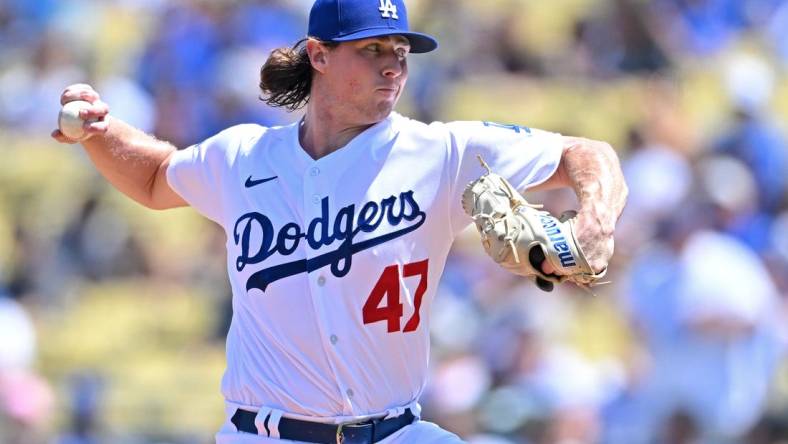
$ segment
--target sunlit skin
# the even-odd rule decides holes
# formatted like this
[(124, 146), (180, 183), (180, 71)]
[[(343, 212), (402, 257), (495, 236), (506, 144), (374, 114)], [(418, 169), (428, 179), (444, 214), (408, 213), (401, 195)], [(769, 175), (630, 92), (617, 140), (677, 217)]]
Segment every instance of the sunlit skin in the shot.
[(385, 119), (392, 111), (402, 93), (408, 77), (407, 56), (411, 47), (405, 37), (394, 35), (343, 42), (333, 49), (315, 40), (308, 40), (307, 48), (314, 71), (311, 95), (301, 133), (301, 145), (314, 158), (319, 158), (340, 148), (361, 132), (370, 126)]

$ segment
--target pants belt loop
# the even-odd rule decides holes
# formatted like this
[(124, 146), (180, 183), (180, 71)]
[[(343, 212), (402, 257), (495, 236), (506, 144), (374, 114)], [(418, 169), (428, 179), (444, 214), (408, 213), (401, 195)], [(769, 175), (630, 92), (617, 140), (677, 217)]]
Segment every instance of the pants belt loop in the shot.
[(343, 429), (343, 425), (344, 424), (340, 423), (337, 428), (336, 437), (336, 444), (343, 444), (344, 440)]
[(421, 420), (421, 405), (416, 401), (413, 402), (407, 406), (411, 411), (411, 412), (417, 420)]
[(398, 406), (387, 411), (387, 415), (381, 419), (385, 420), (398, 417), (405, 413), (406, 407)]
[(257, 429), (259, 435), (271, 436), (268, 428), (267, 423), (272, 410), (271, 408), (262, 407), (256, 414), (254, 422)]
[(268, 423), (269, 435), (270, 437), (280, 439), (279, 426), (279, 422), (282, 417), (284, 412), (280, 410), (272, 409), (269, 419)]

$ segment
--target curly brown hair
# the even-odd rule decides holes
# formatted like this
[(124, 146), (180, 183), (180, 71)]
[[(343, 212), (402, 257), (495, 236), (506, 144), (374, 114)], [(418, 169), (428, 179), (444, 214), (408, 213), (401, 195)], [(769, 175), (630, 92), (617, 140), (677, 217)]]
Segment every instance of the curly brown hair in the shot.
[[(298, 110), (308, 103), (311, 89), (313, 72), (305, 44), (310, 38), (306, 38), (299, 41), (290, 48), (279, 48), (272, 51), (265, 63), (261, 68), (259, 86), (262, 93), (261, 100), (274, 107), (283, 107), (291, 111)], [(319, 41), (320, 43), (330, 48), (334, 48), (340, 44), (333, 42)]]

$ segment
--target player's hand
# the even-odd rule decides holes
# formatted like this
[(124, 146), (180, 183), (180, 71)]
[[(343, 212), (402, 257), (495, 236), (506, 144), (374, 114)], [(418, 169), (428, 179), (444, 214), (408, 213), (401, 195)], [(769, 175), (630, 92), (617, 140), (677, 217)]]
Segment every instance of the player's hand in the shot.
[[(83, 100), (91, 103), (91, 106), (80, 111), (80, 117), (86, 120), (84, 127), (86, 132), (91, 135), (100, 135), (106, 133), (109, 126), (107, 118), (109, 111), (109, 106), (100, 99), (100, 95), (89, 85), (85, 84), (72, 84), (65, 89), (61, 95), (60, 100), (61, 105), (78, 100)], [(67, 137), (57, 128), (50, 135), (59, 142), (72, 144), (77, 142)], [(88, 122), (89, 118), (98, 120), (93, 122)]]
[[(599, 207), (593, 210), (581, 209), (578, 213), (576, 227), (577, 233), (576, 233), (579, 244), (589, 263), (589, 265), (596, 274), (606, 268), (614, 250), (614, 239), (610, 222), (603, 222), (612, 218), (612, 215), (607, 214), (607, 210)], [(606, 231), (604, 227), (608, 227)]]
[[(581, 212), (577, 217), (578, 241), (586, 257), (593, 272), (598, 273), (607, 268), (609, 260), (613, 253), (614, 241), (612, 235), (608, 236), (603, 235), (599, 229), (592, 228), (600, 225), (591, 223), (593, 219)], [(557, 270), (546, 260), (541, 263), (541, 269), (547, 276), (552, 274)]]

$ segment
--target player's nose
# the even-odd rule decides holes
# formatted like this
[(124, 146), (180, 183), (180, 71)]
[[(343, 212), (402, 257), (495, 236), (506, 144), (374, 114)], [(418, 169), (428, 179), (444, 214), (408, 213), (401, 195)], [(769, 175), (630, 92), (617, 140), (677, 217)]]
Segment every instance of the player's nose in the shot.
[(396, 78), (402, 75), (406, 70), (405, 61), (396, 56), (396, 54), (391, 54), (385, 58), (385, 62), (383, 66), (382, 71), (383, 76), (387, 77)]

